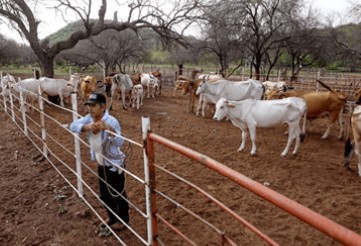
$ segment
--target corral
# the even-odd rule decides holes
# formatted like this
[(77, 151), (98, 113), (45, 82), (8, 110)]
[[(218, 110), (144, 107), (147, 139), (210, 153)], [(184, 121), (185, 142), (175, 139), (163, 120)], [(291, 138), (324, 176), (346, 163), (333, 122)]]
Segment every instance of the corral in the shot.
[[(300, 153), (294, 157), (290, 155), (284, 158), (279, 157), (286, 140), (285, 127), (257, 130), (258, 155), (254, 157), (249, 156), (250, 145), (248, 141), (244, 153), (237, 152), (241, 136), (240, 131), (228, 122), (216, 122), (211, 119), (212, 114), (208, 112), (206, 118), (198, 118), (187, 110), (188, 97), (179, 95), (172, 97), (173, 89), (166, 86), (161, 95), (153, 99), (145, 99), (144, 107), (139, 109), (122, 110), (118, 101), (111, 113), (121, 121), (123, 135), (141, 143), (141, 116), (150, 116), (152, 131), (204, 154), (294, 200), (357, 233), (361, 233), (359, 209), (361, 205), (360, 196), (360, 179), (356, 174), (343, 169), (343, 143), (337, 139), (338, 127), (334, 127), (328, 140), (321, 140), (321, 136), (325, 129), (325, 119), (320, 119), (308, 124), (305, 142), (301, 146)], [(25, 244), (65, 244), (78, 245), (116, 243), (113, 238), (99, 238), (94, 231), (99, 221), (84, 204), (79, 201), (74, 193), (46, 161), (38, 163), (35, 158), (39, 153), (12, 123), (8, 116), (2, 110), (1, 121), (6, 123), (1, 131), (1, 173), (2, 221), (4, 221), (0, 241), (4, 245)], [(338, 243), (302, 222), (283, 212), (258, 197), (208, 170), (199, 164), (156, 145), (155, 162), (169, 169), (200, 186), (282, 245), (338, 245)], [(264, 245), (265, 243), (243, 226), (229, 222), (229, 217), (203, 201), (186, 187), (167, 175), (159, 173), (160, 178), (157, 189), (171, 193), (181, 203), (191, 207), (195, 211), (218, 225), (240, 245)], [(172, 204), (159, 200), (159, 208), (164, 209), (164, 216), (195, 239), (199, 245), (219, 245), (219, 239)], [(140, 151), (133, 149), (128, 152), (130, 158), (127, 168), (137, 173), (143, 173), (142, 156)], [(161, 240), (167, 245), (185, 245), (178, 237), (164, 227), (160, 227)], [(133, 201), (138, 202), (143, 199), (141, 195), (144, 191), (128, 178), (127, 185), (128, 196)], [(64, 114), (56, 108), (46, 105), (45, 110), (65, 124), (71, 123), (71, 115)], [(126, 232), (122, 231), (118, 234), (130, 245), (140, 245)], [(74, 139), (65, 137), (60, 130), (54, 129), (54, 133), (62, 142), (71, 144)], [(131, 212), (131, 222), (132, 226), (145, 228), (141, 221)], [(88, 152), (83, 150), (82, 156), (88, 159)], [(90, 180), (95, 186), (97, 180)]]

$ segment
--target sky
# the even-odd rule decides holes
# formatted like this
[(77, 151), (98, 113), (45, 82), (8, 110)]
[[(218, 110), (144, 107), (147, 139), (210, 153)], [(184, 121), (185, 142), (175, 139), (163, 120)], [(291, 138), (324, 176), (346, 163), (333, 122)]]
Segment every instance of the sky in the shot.
[[(61, 15), (56, 13), (54, 10), (48, 9), (43, 6), (37, 6), (35, 11), (36, 15), (41, 21), (39, 28), (39, 38), (42, 39), (51, 34), (57, 31), (66, 25), (70, 22), (76, 20), (75, 16), (68, 15), (66, 16), (67, 22), (63, 19)], [(350, 6), (349, 0), (305, 0), (311, 7), (317, 10), (321, 17), (326, 18), (327, 16), (334, 15), (338, 14), (338, 16), (348, 16), (341, 13), (346, 13)], [(20, 43), (27, 43), (27, 40), (22, 40), (19, 34), (14, 30), (5, 25), (0, 25), (1, 34), (5, 36), (13, 39)], [(122, 9), (126, 8), (126, 5), (120, 6), (117, 5), (115, 0), (111, 1), (108, 1), (108, 8), (106, 16), (106, 19), (113, 19), (113, 14), (116, 9)], [(98, 5), (93, 7), (93, 16), (97, 16)], [(118, 17), (119, 19), (126, 18), (119, 15)], [(124, 12), (126, 11), (118, 11), (118, 13)], [(101, 1), (92, 1), (98, 3)]]

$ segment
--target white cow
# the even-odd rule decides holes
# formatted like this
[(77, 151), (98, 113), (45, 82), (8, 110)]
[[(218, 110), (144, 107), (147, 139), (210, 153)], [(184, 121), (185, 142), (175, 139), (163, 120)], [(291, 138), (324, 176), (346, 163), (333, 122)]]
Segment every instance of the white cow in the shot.
[(247, 99), (255, 99), (259, 100), (262, 98), (264, 91), (264, 87), (259, 81), (255, 80), (239, 81), (235, 82), (222, 79), (211, 83), (206, 82), (206, 80), (202, 81), (196, 91), (196, 96), (201, 94), (206, 95), (208, 99), (210, 99), (212, 103), (217, 103), (218, 100), (223, 97), (229, 100), (233, 100), (237, 101)]
[(211, 80), (223, 79), (222, 75), (220, 74), (211, 73), (209, 74), (202, 74), (198, 76), (198, 79), (203, 79), (207, 77), (210, 81)]
[(143, 86), (140, 84), (133, 86), (131, 93), (131, 103), (133, 108), (135, 108), (135, 104), (138, 110), (139, 108), (139, 107), (143, 105), (143, 101), (144, 95)]
[[(9, 97), (10, 91), (12, 91), (16, 93), (16, 94), (20, 94), (21, 90), (23, 92), (23, 96), (24, 102), (30, 102), (30, 103), (33, 107), (37, 98), (40, 82), (38, 79), (32, 78), (28, 78), (30, 79), (25, 79), (13, 84), (14, 83), (9, 83), (5, 86), (3, 91), (2, 94), (4, 97)], [(27, 105), (26, 109), (27, 107), (28, 109), (28, 103)]]
[[(244, 151), (247, 135), (247, 131), (249, 131), (252, 144), (251, 155), (256, 155), (256, 127), (268, 128), (283, 124), (288, 124), (288, 141), (286, 146), (281, 155), (282, 157), (286, 156), (293, 140), (295, 139), (295, 147), (293, 153), (293, 155), (297, 154), (299, 147), (305, 133), (307, 108), (306, 102), (303, 99), (295, 97), (292, 97), (283, 99), (267, 101), (250, 99), (246, 99), (241, 101), (232, 101), (222, 98), (216, 103), (216, 111), (213, 118), (218, 121), (219, 121), (226, 117), (230, 119), (233, 125), (240, 128), (242, 132), (242, 142), (238, 151)], [(302, 117), (304, 117), (303, 122), (302, 133), (299, 125)]]
[[(133, 83), (130, 76), (131, 75), (118, 73), (112, 77), (111, 94), (111, 102), (109, 108), (109, 110), (112, 110), (113, 99), (115, 95), (116, 91), (116, 88), (120, 87), (122, 99), (123, 109), (127, 109), (125, 99), (125, 95), (128, 91), (130, 93), (131, 90), (133, 86)], [(130, 97), (129, 100), (130, 102)]]
[(345, 167), (351, 170), (350, 165), (350, 160), (353, 152), (356, 152), (355, 153), (357, 157), (358, 167), (358, 173), (360, 177), (361, 175), (361, 106), (359, 105), (354, 108), (354, 109), (352, 114), (350, 124), (351, 122), (351, 127), (353, 135), (353, 145), (355, 146), (352, 146), (349, 135), (346, 141), (345, 147), (344, 158), (345, 156), (344, 163)]
[(41, 92), (53, 97), (58, 96), (59, 96), (60, 100), (60, 104), (63, 108), (64, 106), (64, 99), (68, 98), (72, 92), (75, 92), (75, 90), (72, 82), (62, 79), (58, 79), (43, 77), (42, 77), (38, 80), (40, 80), (40, 88)]
[(141, 85), (142, 85), (145, 90), (146, 88), (147, 94), (147, 98), (151, 98), (150, 97), (154, 98), (155, 93), (156, 89), (159, 85), (158, 84), (158, 79), (152, 75), (146, 73), (142, 73), (141, 76)]

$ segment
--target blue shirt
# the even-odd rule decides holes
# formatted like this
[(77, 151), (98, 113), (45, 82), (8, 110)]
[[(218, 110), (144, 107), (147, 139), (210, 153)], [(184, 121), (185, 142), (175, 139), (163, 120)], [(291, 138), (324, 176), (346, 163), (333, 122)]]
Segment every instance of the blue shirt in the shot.
[[(118, 136), (115, 136), (101, 129), (100, 134), (101, 132), (102, 142), (104, 143), (109, 140), (109, 147), (103, 154), (106, 158), (111, 160), (112, 164), (104, 158), (105, 166), (113, 166), (115, 165), (123, 167), (125, 155), (121, 151), (119, 148), (123, 145), (124, 139)], [(70, 125), (70, 130), (75, 133), (81, 133), (83, 126), (90, 123), (94, 121), (93, 117), (89, 114), (77, 120), (73, 121)], [(121, 135), (121, 128), (119, 123), (117, 119), (109, 114), (108, 110), (106, 110), (102, 118), (102, 119), (106, 124), (114, 129), (117, 135)], [(90, 149), (91, 160), (95, 160), (95, 154), (94, 150)], [(118, 170), (114, 167), (109, 170), (114, 171)], [(118, 156), (120, 157), (115, 159), (110, 156)], [(91, 132), (89, 131), (88, 139), (90, 136)]]

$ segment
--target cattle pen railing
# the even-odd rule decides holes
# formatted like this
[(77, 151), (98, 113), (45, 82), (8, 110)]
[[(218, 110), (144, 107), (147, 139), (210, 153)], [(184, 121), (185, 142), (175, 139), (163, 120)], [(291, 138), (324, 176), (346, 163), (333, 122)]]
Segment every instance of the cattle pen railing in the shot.
[[(158, 189), (159, 185), (157, 170), (163, 172), (184, 183), (205, 197), (210, 202), (219, 207), (240, 223), (253, 232), (270, 245), (278, 245), (274, 240), (265, 234), (203, 189), (172, 172), (155, 160), (156, 154), (156, 148), (155, 143), (192, 159), (252, 192), (258, 196), (308, 224), (344, 245), (361, 245), (361, 236), (309, 209), (223, 165), (209, 157), (160, 136), (150, 131), (150, 122), (149, 117), (142, 117), (143, 145), (122, 136), (126, 141), (135, 146), (143, 153), (144, 169), (143, 179), (125, 169), (126, 175), (132, 178), (132, 182), (139, 182), (140, 187), (137, 192), (144, 191), (144, 198), (141, 202), (141, 208), (137, 207), (130, 195), (128, 200), (132, 209), (140, 215), (147, 226), (145, 231), (138, 233), (138, 227), (142, 222), (128, 228), (143, 245), (154, 245), (163, 244), (162, 235), (158, 229), (161, 224), (168, 228), (174, 233), (179, 236), (178, 240), (183, 240), (192, 245), (198, 245), (194, 240), (178, 229), (175, 222), (166, 219), (168, 210), (162, 210), (158, 203), (161, 198), (166, 200), (193, 217), (192, 224), (186, 225), (190, 228), (196, 219), (213, 230), (219, 236), (221, 245), (237, 245), (227, 233), (202, 217), (173, 198), (166, 193)], [(63, 118), (66, 113), (68, 116), (67, 121), (78, 117), (76, 96), (73, 94), (73, 105), (72, 110), (63, 108), (51, 103), (41, 96), (37, 96), (39, 103), (39, 109), (30, 105), (36, 112), (30, 113), (25, 110), (26, 103), (23, 99), (22, 92), (19, 96), (10, 93), (9, 100), (4, 98), (1, 102), (1, 107), (11, 117), (13, 121), (23, 132), (54, 168), (78, 194), (100, 220), (105, 222), (101, 214), (103, 209), (98, 208), (94, 205), (97, 201), (104, 205), (99, 198), (93, 186), (87, 182), (91, 179), (84, 174), (85, 170), (90, 175), (98, 177), (94, 172), (86, 159), (86, 154), (90, 147), (83, 139), (69, 131), (64, 123), (55, 118), (55, 114), (51, 115), (54, 107), (60, 110)], [(74, 145), (68, 142), (64, 143), (60, 140), (65, 133), (74, 139)], [(126, 245), (126, 243), (115, 231), (111, 231), (120, 244)], [(56, 135), (49, 126), (54, 127), (62, 133)], [(44, 108), (44, 102), (50, 105), (51, 110)], [(73, 158), (70, 164), (62, 160)], [(92, 197), (83, 196), (84, 192), (88, 192)], [(48, 121), (53, 121), (52, 125), (47, 125)], [(20, 103), (13, 102), (16, 97)], [(82, 152), (80, 144), (84, 147)], [(87, 190), (82, 190), (84, 185)]]

